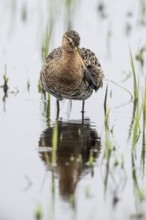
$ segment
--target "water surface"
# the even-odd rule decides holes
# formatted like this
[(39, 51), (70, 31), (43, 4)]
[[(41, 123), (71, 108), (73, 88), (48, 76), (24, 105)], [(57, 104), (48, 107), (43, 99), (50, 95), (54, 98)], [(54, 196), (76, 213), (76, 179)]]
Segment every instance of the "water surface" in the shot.
[[(136, 146), (136, 151), (132, 154), (133, 114), (133, 103), (129, 94), (123, 87), (133, 93), (133, 80), (131, 72), (129, 46), (134, 58), (136, 72), (140, 74), (141, 89), (143, 85), (145, 73), (145, 63), (143, 67), (135, 60), (135, 56), (139, 49), (145, 46), (145, 17), (142, 13), (143, 6), (141, 1), (104, 1), (103, 5), (98, 1), (81, 0), (75, 1), (70, 5), (68, 1), (34, 1), (0, 0), (0, 86), (4, 83), (3, 79), (4, 73), (9, 78), (8, 83), (9, 88), (6, 94), (0, 87), (0, 146), (1, 151), (0, 158), (0, 173), (1, 177), (0, 190), (0, 220), (35, 219), (39, 211), (42, 215), (40, 219), (68, 220), (75, 219), (108, 219), (145, 219), (146, 215), (145, 208), (145, 193), (146, 189), (145, 166), (145, 147), (142, 143), (142, 123), (140, 137)], [(82, 120), (81, 108), (82, 102), (76, 101), (70, 102), (66, 100), (61, 102), (60, 116), (56, 125), (56, 100), (51, 96), (50, 101), (38, 92), (38, 80), (43, 61), (42, 56), (42, 45), (45, 35), (46, 27), (50, 34), (49, 51), (60, 45), (63, 33), (70, 27), (78, 31), (81, 37), (81, 46), (89, 48), (95, 52), (104, 70), (105, 78), (103, 88), (86, 101), (84, 120)], [(57, 139), (56, 166), (52, 166), (52, 134), (57, 125), (58, 134)], [(106, 87), (108, 83), (107, 109), (109, 109), (109, 131), (105, 123), (104, 102)], [(114, 81), (122, 86), (118, 86), (110, 81)], [(145, 51), (142, 56), (145, 61)], [(131, 76), (126, 80), (127, 75)]]

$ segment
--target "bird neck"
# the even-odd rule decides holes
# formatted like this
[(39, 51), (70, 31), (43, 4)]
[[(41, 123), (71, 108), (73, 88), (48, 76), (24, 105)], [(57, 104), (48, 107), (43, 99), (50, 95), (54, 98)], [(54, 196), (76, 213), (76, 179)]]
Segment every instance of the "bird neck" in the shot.
[(75, 53), (73, 52), (75, 51), (69, 51), (65, 49), (63, 49), (62, 52), (62, 60), (64, 64), (67, 63), (67, 64), (71, 63), (74, 64), (72, 63), (77, 62), (77, 57)]
[(60, 71), (59, 71), (62, 78), (62, 79), (71, 80), (76, 80), (77, 76), (78, 75), (79, 75), (80, 70), (81, 66), (80, 62), (78, 58), (74, 52), (70, 52), (64, 49), (62, 49), (62, 56), (61, 58), (59, 67)]
[(74, 51), (73, 50), (69, 50), (66, 48), (62, 47), (62, 56), (65, 57), (74, 57), (75, 55)]

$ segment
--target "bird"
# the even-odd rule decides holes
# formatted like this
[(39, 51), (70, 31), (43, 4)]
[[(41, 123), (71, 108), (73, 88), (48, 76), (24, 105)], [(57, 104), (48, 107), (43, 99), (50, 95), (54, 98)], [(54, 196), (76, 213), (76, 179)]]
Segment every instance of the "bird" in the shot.
[(64, 33), (61, 46), (55, 49), (48, 55), (40, 73), (40, 81), (43, 89), (47, 92), (56, 97), (57, 101), (57, 111), (59, 112), (60, 108), (59, 107), (59, 101), (63, 99), (78, 100), (82, 100), (82, 113), (84, 113), (85, 104), (85, 100), (89, 98), (92, 94), (94, 89), (96, 91), (103, 86), (103, 80), (104, 76), (102, 68), (94, 52), (89, 49), (84, 48), (80, 48), (80, 36), (75, 30), (71, 30)]

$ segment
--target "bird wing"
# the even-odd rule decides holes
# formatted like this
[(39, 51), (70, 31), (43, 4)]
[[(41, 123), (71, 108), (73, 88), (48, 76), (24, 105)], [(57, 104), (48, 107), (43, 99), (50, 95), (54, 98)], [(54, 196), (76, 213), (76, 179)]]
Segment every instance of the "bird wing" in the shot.
[(103, 83), (102, 80), (103, 82), (103, 78), (104, 76), (103, 71), (99, 62), (96, 56), (91, 50), (84, 48), (80, 48), (79, 50), (80, 54), (83, 59), (84, 62), (86, 66), (88, 71), (86, 72), (85, 73), (85, 80), (87, 80), (89, 84), (90, 85), (94, 88), (92, 89), (98, 90), (98, 88), (102, 87)]
[(47, 64), (48, 63), (53, 59), (53, 60), (56, 59), (60, 58), (61, 57), (61, 53), (62, 53), (61, 47), (57, 47), (59, 48), (54, 49), (48, 56), (46, 60)]
[[(54, 49), (48, 56), (46, 59), (46, 62), (44, 64), (42, 69), (40, 73), (40, 78), (42, 85), (42, 86), (44, 89), (45, 90), (49, 92), (51, 91), (53, 94), (53, 90), (52, 92), (48, 85), (50, 83), (48, 83), (50, 80), (50, 75), (52, 75), (49, 72), (51, 68), (52, 72), (51, 73), (52, 73), (54, 69), (53, 66), (52, 62), (51, 61), (57, 60), (61, 57), (61, 53), (62, 53), (61, 47)], [(55, 94), (54, 95), (55, 97)]]

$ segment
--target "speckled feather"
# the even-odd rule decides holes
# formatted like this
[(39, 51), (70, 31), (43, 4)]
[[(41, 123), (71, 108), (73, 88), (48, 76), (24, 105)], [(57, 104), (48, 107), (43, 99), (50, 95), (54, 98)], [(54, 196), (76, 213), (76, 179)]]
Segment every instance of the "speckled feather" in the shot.
[(79, 50), (81, 57), (82, 57), (85, 64), (94, 80), (96, 85), (97, 85), (97, 89), (101, 87), (102, 87), (103, 83), (102, 81), (104, 77), (103, 71), (99, 62), (95, 54), (91, 50), (84, 48), (79, 48)]
[[(57, 70), (58, 63), (61, 59), (62, 58), (63, 50), (62, 46), (60, 47), (55, 49), (49, 54), (43, 67), (41, 73), (41, 77), (42, 85), (45, 90), (53, 95), (58, 99), (67, 98), (67, 99), (71, 99), (84, 100), (90, 97), (92, 93), (94, 88), (92, 84), (91, 80), (88, 79), (91, 77), (85, 77), (89, 74), (90, 74), (96, 86), (96, 90), (98, 90), (98, 88), (102, 87), (102, 82), (104, 75), (100, 64), (94, 53), (91, 50), (83, 48), (78, 48), (79, 52), (88, 71), (88, 73), (82, 68), (82, 70), (79, 74), (80, 76), (81, 72), (82, 72), (83, 78), (77, 77), (76, 81), (68, 81), (68, 83), (66, 83), (59, 78), (58, 75), (58, 68)], [(80, 38), (76, 31), (72, 31), (70, 32), (66, 32), (63, 36), (67, 35), (73, 39), (75, 44), (78, 45), (80, 40)], [(72, 67), (70, 67), (70, 71), (72, 71)], [(74, 36), (75, 34), (76, 32), (76, 36)], [(81, 63), (80, 66), (82, 66)]]

